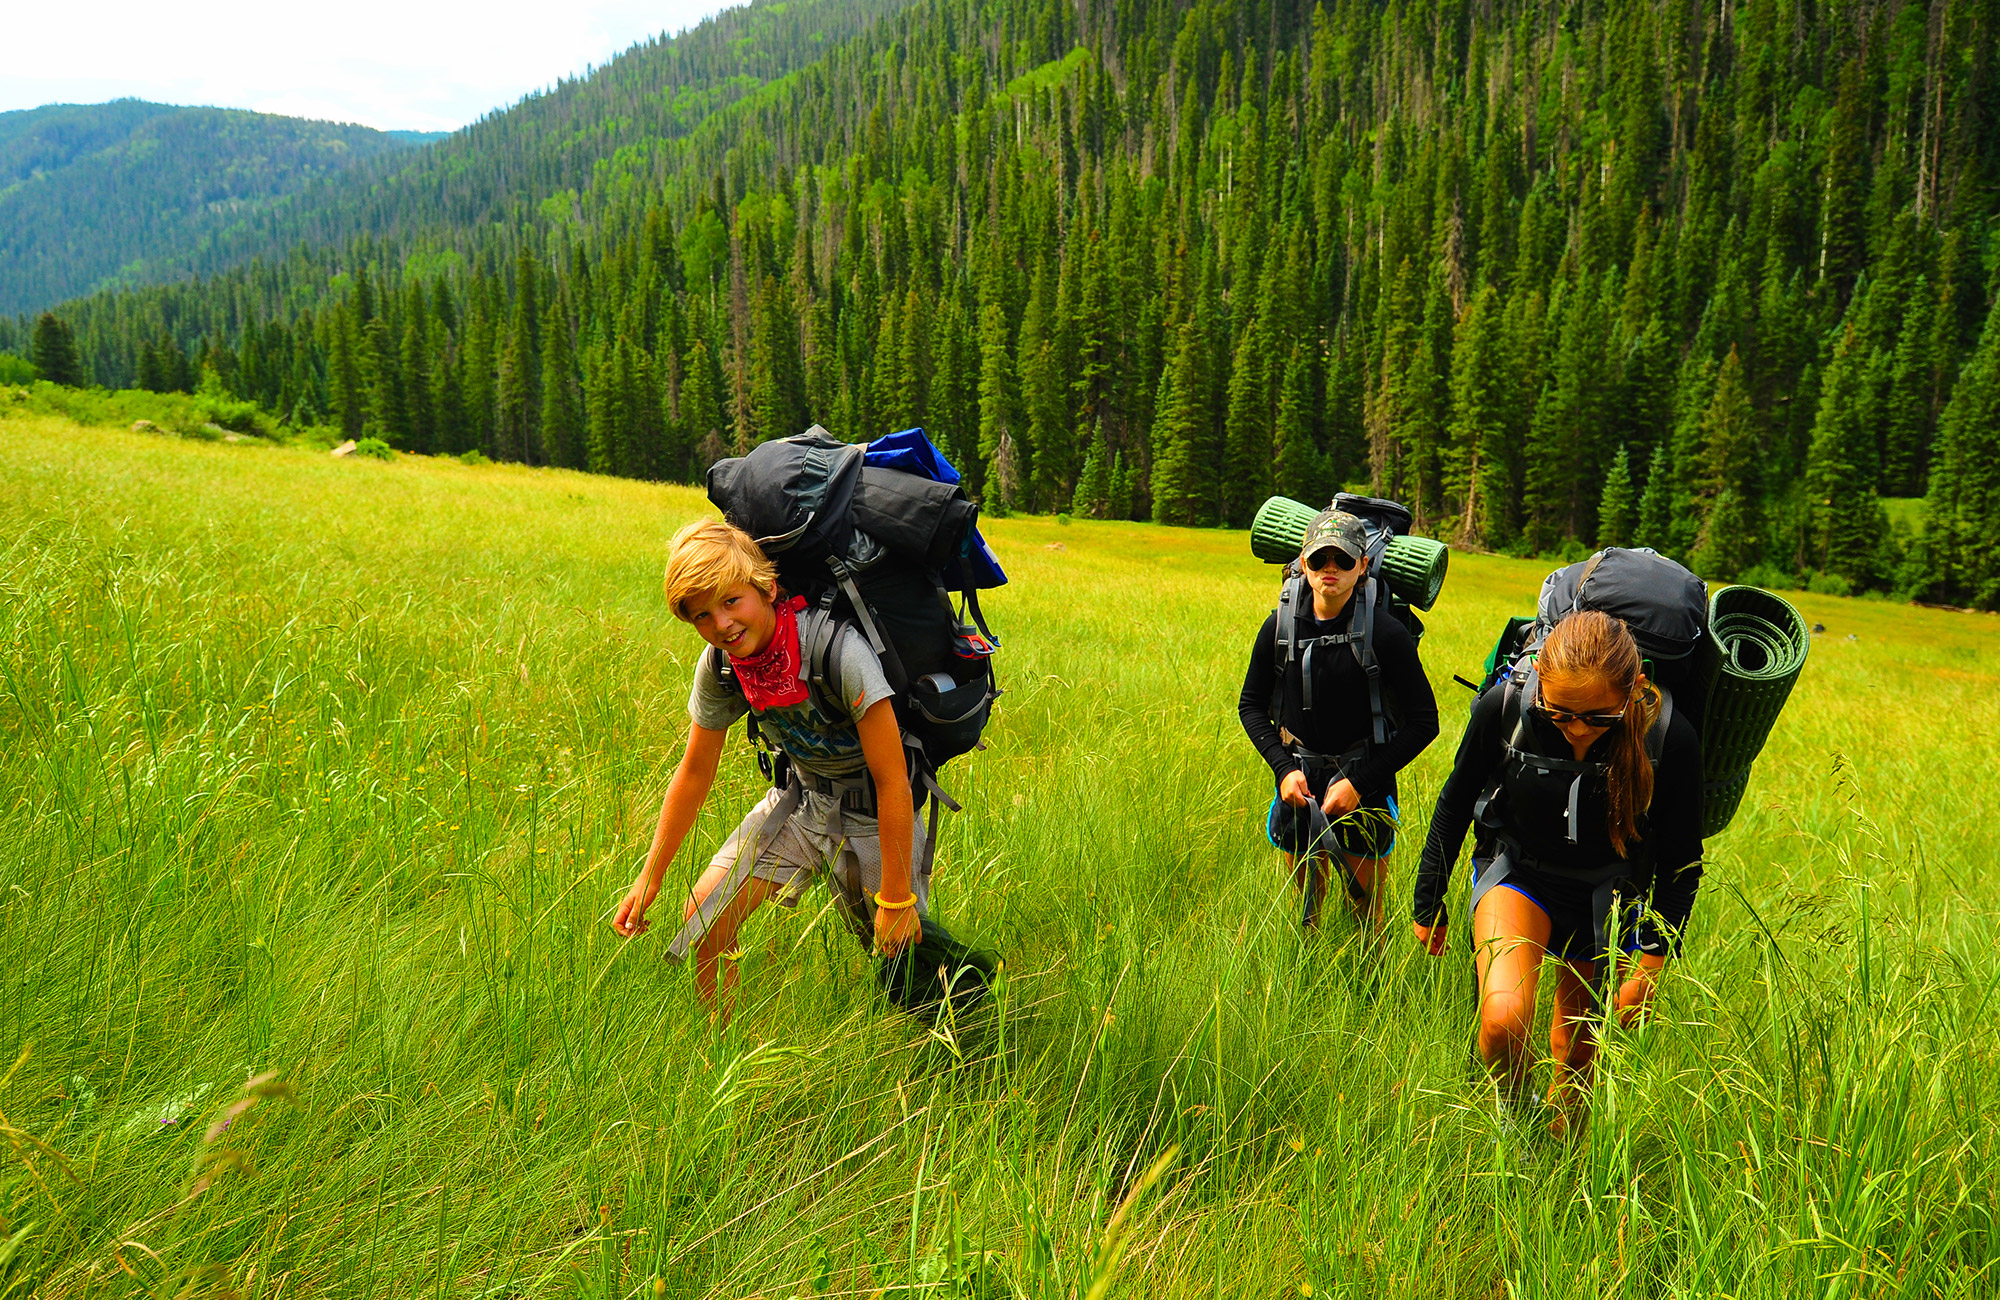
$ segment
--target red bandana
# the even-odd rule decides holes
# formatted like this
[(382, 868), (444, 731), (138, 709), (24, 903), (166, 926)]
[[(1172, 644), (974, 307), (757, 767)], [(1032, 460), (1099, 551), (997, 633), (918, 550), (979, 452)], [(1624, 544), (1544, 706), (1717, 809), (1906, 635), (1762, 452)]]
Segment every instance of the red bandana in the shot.
[(760, 712), (771, 708), (796, 705), (808, 699), (808, 686), (800, 672), (800, 653), (797, 614), (807, 603), (802, 596), (776, 603), (777, 622), (772, 638), (763, 650), (751, 656), (731, 659), (730, 665), (751, 707)]

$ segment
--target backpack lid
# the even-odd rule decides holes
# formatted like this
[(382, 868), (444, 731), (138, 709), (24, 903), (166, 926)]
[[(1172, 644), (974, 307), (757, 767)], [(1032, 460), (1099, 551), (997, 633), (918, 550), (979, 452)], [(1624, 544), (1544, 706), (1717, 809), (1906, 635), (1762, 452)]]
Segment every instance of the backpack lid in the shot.
[(752, 536), (767, 555), (810, 562), (845, 550), (852, 535), (851, 505), (862, 468), (864, 447), (839, 442), (816, 424), (799, 436), (763, 442), (744, 456), (719, 460), (708, 471), (708, 496), (730, 522)]
[(1688, 569), (1650, 549), (1612, 547), (1587, 560), (1558, 569), (1545, 580), (1538, 605), (1538, 620), (1545, 632), (1573, 611), (1596, 610), (1618, 618), (1627, 625), (1645, 656), (1660, 660), (1678, 660), (1691, 654), (1707, 634), (1708, 606), (1705, 584)]
[[(867, 469), (898, 470), (939, 484), (956, 485), (962, 482), (960, 473), (920, 426), (885, 435), (866, 444), (864, 464)], [(956, 552), (939, 565), (941, 583), (953, 591), (968, 591), (1003, 586), (1008, 581), (994, 552), (979, 532), (975, 520), (967, 525)]]
[(1362, 496), (1357, 494), (1343, 492), (1335, 495), (1331, 504), (1335, 509), (1358, 516), (1373, 528), (1387, 532), (1390, 536), (1408, 536), (1414, 524), (1414, 515), (1406, 506), (1392, 500)]

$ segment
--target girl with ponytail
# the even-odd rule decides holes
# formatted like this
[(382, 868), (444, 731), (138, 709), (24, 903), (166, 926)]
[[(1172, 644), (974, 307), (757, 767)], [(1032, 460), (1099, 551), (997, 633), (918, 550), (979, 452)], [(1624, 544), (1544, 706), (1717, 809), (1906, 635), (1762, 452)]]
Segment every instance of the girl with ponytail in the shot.
[(1467, 830), (1475, 831), (1470, 915), (1479, 985), (1479, 1050), (1510, 1112), (1533, 1104), (1529, 1042), (1542, 962), (1557, 961), (1550, 1045), (1555, 1069), (1548, 1095), (1551, 1131), (1569, 1132), (1579, 1119), (1594, 1053), (1599, 981), (1614, 958), (1622, 959), (1614, 1005), (1624, 1024), (1640, 1016), (1691, 908), (1700, 877), (1701, 759), (1695, 728), (1645, 676), (1638, 648), (1625, 624), (1599, 611), (1574, 612), (1553, 627), (1534, 660), (1479, 696), (1433, 817), (1415, 888), (1414, 928), (1417, 942), (1433, 955), (1443, 952), (1447, 918), (1444, 895)]

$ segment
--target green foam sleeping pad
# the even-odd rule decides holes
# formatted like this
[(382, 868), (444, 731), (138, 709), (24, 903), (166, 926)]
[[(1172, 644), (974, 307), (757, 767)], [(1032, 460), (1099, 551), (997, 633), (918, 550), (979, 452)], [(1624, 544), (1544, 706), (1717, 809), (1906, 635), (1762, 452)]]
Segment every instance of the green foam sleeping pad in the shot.
[(1743, 798), (1752, 764), (1762, 749), (1803, 668), (1812, 641), (1805, 619), (1787, 601), (1761, 588), (1726, 585), (1712, 594), (1710, 606), (1710, 633), (1720, 654), (1720, 668), (1710, 692), (1702, 728), (1704, 783), (1704, 839), (1728, 826)]
[[(1381, 569), (1390, 591), (1419, 610), (1429, 611), (1438, 598), (1447, 573), (1450, 551), (1444, 544), (1428, 537), (1392, 537), (1383, 555)], [(1307, 528), (1320, 511), (1283, 495), (1267, 498), (1253, 519), (1250, 538), (1253, 555), (1266, 563), (1281, 564), (1296, 559)]]

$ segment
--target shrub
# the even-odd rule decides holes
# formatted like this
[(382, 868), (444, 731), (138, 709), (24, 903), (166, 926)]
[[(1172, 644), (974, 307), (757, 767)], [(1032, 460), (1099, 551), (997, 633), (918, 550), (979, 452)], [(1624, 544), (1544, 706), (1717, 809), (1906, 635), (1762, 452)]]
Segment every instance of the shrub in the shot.
[(1771, 564), (1764, 563), (1752, 566), (1741, 573), (1736, 580), (1739, 584), (1774, 590), (1795, 590), (1801, 586), (1800, 578), (1796, 574)]
[(357, 442), (352, 455), (356, 457), (362, 457), (386, 461), (394, 460), (397, 453), (384, 441), (375, 437), (365, 437)]
[(1834, 573), (1813, 573), (1807, 583), (1807, 590), (1815, 594), (1839, 596), (1848, 596), (1853, 594), (1853, 584), (1846, 576)]
[(21, 385), (31, 384), (41, 377), (41, 372), (32, 362), (8, 352), (0, 352), (0, 384)]
[(493, 463), (481, 450), (474, 448), (461, 453), (456, 458), (460, 464), (471, 466), (479, 466), (488, 465)]

